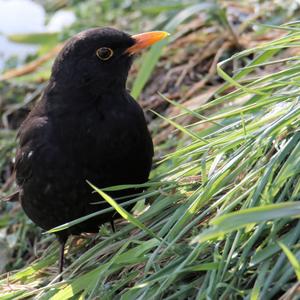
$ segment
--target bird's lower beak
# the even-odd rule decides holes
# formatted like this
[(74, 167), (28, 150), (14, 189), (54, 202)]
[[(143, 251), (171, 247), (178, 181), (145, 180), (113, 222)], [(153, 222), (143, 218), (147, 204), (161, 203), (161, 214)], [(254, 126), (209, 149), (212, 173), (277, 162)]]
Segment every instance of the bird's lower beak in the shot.
[(159, 41), (169, 36), (169, 33), (162, 31), (154, 31), (150, 32), (147, 32), (131, 36), (135, 40), (135, 44), (127, 49), (126, 52), (132, 55), (140, 51), (145, 48), (150, 46)]

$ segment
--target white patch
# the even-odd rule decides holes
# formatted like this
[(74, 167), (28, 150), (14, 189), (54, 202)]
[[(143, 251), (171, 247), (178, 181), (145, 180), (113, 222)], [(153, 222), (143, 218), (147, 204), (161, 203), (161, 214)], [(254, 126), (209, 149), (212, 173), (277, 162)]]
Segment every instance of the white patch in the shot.
[(64, 28), (69, 26), (73, 23), (75, 22), (76, 18), (75, 14), (71, 11), (64, 10), (60, 10), (56, 12), (50, 20), (47, 26), (47, 30), (50, 32), (59, 32)]
[(7, 35), (14, 34), (20, 34), (36, 32), (45, 32), (45, 25), (44, 25), (46, 14), (44, 8), (40, 5), (30, 0), (13, 0), (9, 1), (5, 0), (0, 0), (0, 32)]
[(48, 183), (44, 190), (44, 194), (46, 194), (50, 191), (51, 187), (51, 184)]
[(30, 151), (27, 156), (29, 158), (33, 155), (33, 151)]

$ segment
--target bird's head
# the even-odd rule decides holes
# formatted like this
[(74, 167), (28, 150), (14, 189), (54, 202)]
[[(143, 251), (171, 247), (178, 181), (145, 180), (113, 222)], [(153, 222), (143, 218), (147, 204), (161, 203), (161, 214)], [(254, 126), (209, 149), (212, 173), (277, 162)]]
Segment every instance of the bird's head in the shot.
[(132, 63), (133, 56), (141, 50), (161, 40), (166, 37), (169, 33), (158, 31), (148, 32), (132, 36), (121, 31), (111, 28), (95, 28), (81, 32), (70, 39), (65, 45), (57, 57), (53, 66), (51, 79), (64, 85), (73, 88), (86, 86), (98, 91), (119, 88), (125, 88), (128, 72)]

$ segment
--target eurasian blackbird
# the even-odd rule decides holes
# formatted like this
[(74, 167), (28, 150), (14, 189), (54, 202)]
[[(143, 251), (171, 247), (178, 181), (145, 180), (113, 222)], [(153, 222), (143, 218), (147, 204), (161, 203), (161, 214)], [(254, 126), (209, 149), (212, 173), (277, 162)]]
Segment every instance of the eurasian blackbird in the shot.
[[(15, 168), (21, 204), (28, 217), (41, 228), (48, 230), (62, 224), (103, 209), (110, 206), (103, 200), (98, 205), (92, 204), (101, 200), (100, 196), (92, 190), (87, 181), (100, 188), (123, 184), (139, 184), (147, 181), (151, 167), (153, 154), (153, 146), (142, 109), (126, 90), (126, 81), (135, 53), (168, 36), (165, 32), (149, 32), (131, 36), (113, 28), (95, 28), (81, 32), (70, 39), (58, 55), (53, 65), (50, 79), (41, 99), (35, 106), (21, 126), (19, 132), (19, 147), (17, 151)], [(85, 232), (98, 232), (100, 225), (115, 218), (115, 213), (111, 212), (100, 215), (56, 233), (61, 245), (59, 271), (62, 271), (64, 255), (64, 245), (69, 235)], [(140, 189), (128, 189), (109, 193), (113, 197), (129, 196), (140, 191)]]

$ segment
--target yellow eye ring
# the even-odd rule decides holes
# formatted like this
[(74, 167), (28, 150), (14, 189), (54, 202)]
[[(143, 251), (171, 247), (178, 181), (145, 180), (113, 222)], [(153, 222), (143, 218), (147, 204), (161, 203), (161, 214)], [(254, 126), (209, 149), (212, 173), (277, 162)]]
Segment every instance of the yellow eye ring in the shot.
[(102, 47), (98, 49), (97, 48), (96, 53), (97, 57), (102, 60), (105, 61), (109, 59), (113, 56), (113, 50), (110, 48), (106, 47)]

